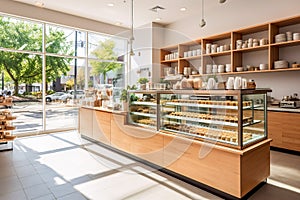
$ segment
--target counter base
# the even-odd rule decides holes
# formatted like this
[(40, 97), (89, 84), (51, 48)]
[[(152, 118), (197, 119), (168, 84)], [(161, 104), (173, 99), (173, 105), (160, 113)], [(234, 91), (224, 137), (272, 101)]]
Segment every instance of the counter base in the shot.
[(94, 143), (98, 145), (114, 152), (120, 154), (137, 162), (139, 162), (159, 171), (164, 173), (175, 178), (194, 186), (198, 188), (208, 192), (221, 198), (227, 199), (230, 200), (242, 200), (247, 199), (257, 191), (264, 185), (267, 183), (267, 180), (261, 182), (255, 187), (241, 198), (238, 198), (227, 193), (221, 191), (202, 183), (190, 178), (183, 175), (170, 170), (143, 159), (113, 147), (109, 145), (95, 140), (87, 136), (81, 135), (82, 138)]

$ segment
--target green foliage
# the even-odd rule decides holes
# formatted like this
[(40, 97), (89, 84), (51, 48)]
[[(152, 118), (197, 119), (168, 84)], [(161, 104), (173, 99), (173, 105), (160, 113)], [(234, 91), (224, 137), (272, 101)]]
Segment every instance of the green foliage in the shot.
[[(5, 17), (0, 17), (0, 46), (6, 48), (17, 50), (25, 50), (37, 52), (42, 52), (42, 26), (34, 23), (31, 23)], [(42, 57), (38, 55), (0, 51), (0, 70), (5, 70), (6, 72), (14, 83), (16, 94), (18, 94), (18, 87), (20, 83), (31, 84), (35, 82), (42, 82)], [(58, 57), (52, 57), (48, 56), (46, 60), (46, 74), (47, 82), (52, 81), (63, 74), (66, 75), (69, 70), (70, 59)], [(70, 46), (65, 39), (64, 32), (53, 30), (50, 27), (47, 36), (47, 51), (53, 53), (70, 53)]]
[(108, 72), (112, 71), (116, 71), (122, 67), (122, 64), (114, 62), (109, 62), (105, 60), (113, 61), (117, 61), (117, 57), (118, 58), (115, 52), (114, 51), (115, 44), (114, 41), (110, 40), (105, 40), (104, 42), (100, 41), (99, 45), (92, 53), (95, 57), (101, 60), (103, 60), (103, 62), (96, 61), (94, 60), (90, 61), (91, 67), (92, 65), (92, 69), (91, 73), (94, 75), (98, 75), (103, 74), (104, 80), (105, 82), (103, 83), (106, 83), (106, 76)]
[(129, 85), (128, 84), (127, 88), (122, 90), (120, 100), (123, 101), (128, 102), (127, 94), (128, 90), (136, 90), (137, 89), (136, 85), (131, 86)]
[(39, 99), (42, 98), (42, 92), (40, 91), (36, 92), (32, 92), (31, 94), (37, 98)]
[(70, 79), (66, 81), (67, 90), (68, 89), (73, 89), (74, 83), (74, 79)]
[(47, 91), (46, 92), (47, 95), (50, 95), (56, 92), (53, 90), (49, 90)]
[(149, 82), (149, 80), (147, 78), (143, 77), (141, 78), (139, 78), (137, 82), (141, 84), (145, 84)]

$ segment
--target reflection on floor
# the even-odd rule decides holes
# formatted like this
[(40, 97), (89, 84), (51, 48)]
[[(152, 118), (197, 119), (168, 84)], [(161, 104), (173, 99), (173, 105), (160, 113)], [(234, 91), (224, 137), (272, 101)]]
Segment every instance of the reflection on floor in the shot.
[[(87, 141), (81, 139), (76, 132), (63, 132), (54, 134), (23, 138), (15, 140), (14, 151), (0, 152), (0, 200), (25, 200), (29, 199), (42, 200), (52, 199), (69, 200), (89, 199), (102, 200), (111, 200), (140, 199), (144, 200), (151, 199), (170, 199), (174, 200), (181, 199), (222, 199), (207, 192), (162, 173), (135, 161)], [(292, 155), (271, 151), (271, 175), (266, 184), (250, 197), (250, 199), (300, 199), (300, 157)]]

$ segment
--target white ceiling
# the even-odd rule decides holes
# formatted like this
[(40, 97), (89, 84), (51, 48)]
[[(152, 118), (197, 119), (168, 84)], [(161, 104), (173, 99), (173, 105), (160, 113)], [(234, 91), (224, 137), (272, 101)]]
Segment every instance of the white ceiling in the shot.
[[(121, 23), (121, 26), (127, 27), (131, 26), (130, 17), (131, 0), (58, 0), (13, 0), (20, 2), (34, 5), (38, 2), (44, 3), (44, 8), (92, 19), (116, 25), (117, 22)], [(201, 18), (201, 0), (134, 0), (134, 26), (137, 27), (154, 21), (166, 25), (185, 18), (192, 15), (195, 16), (199, 16), (199, 22)], [(205, 0), (204, 10), (223, 5), (219, 3), (219, 0)], [(165, 10), (159, 11), (158, 14), (150, 10), (150, 9), (158, 5), (165, 8)], [(178, 10), (182, 7), (186, 7), (188, 9), (184, 12)], [(113, 3), (114, 7), (109, 7), (107, 3)], [(155, 21), (159, 14), (161, 21)], [(233, 2), (225, 2), (229, 4)]]

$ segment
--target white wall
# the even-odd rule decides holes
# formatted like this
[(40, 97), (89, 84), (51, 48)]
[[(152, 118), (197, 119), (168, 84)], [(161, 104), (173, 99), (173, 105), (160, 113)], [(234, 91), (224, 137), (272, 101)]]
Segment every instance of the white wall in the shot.
[[(135, 55), (131, 57), (131, 65), (129, 71), (129, 85), (137, 84), (137, 80), (141, 77), (145, 77), (149, 79), (150, 81), (151, 77), (152, 69), (152, 24), (147, 24), (145, 25), (134, 29), (134, 35), (133, 48)], [(149, 71), (151, 72), (149, 75)], [(139, 71), (139, 73), (136, 72)]]
[[(199, 24), (201, 17), (201, 12), (196, 16), (192, 16), (176, 22), (165, 27), (164, 36), (164, 42), (162, 46), (167, 46), (185, 42), (195, 39), (213, 35), (219, 34), (253, 26), (294, 16), (299, 15), (300, 13), (300, 0), (233, 0), (229, 0), (224, 4), (218, 4), (218, 0), (215, 0), (217, 5), (205, 10), (205, 19), (207, 23), (204, 28), (200, 28)], [(244, 77), (255, 80), (258, 87), (265, 88), (269, 87), (269, 88), (273, 89), (272, 96), (278, 99), (282, 99), (282, 96), (289, 95), (295, 92), (300, 94), (300, 71), (294, 72), (284, 72), (262, 73), (256, 73), (244, 75), (242, 76)], [(300, 63), (299, 56), (295, 57), (299, 60), (292, 60)]]
[[(146, 77), (153, 82), (160, 82), (160, 76), (159, 72), (160, 66), (160, 47), (163, 42), (163, 38), (164, 30), (163, 26), (155, 23), (150, 23), (143, 26), (134, 29), (134, 37), (135, 39), (133, 43), (133, 48), (135, 55), (131, 57), (131, 66), (129, 78), (130, 79), (129, 84), (131, 85), (136, 84), (137, 80), (141, 77)], [(140, 73), (136, 73), (139, 69)]]
[(205, 9), (205, 15), (204, 17), (207, 23), (205, 27), (201, 28), (198, 26), (201, 19), (201, 10), (197, 16), (190, 16), (165, 27), (166, 29), (164, 37), (165, 39), (164, 46), (172, 45), (178, 43), (180, 43), (194, 39), (223, 33), (260, 24), (293, 16), (300, 14), (300, 0), (229, 0), (224, 4), (218, 4), (218, 0), (212, 0), (216, 2), (215, 6)]

